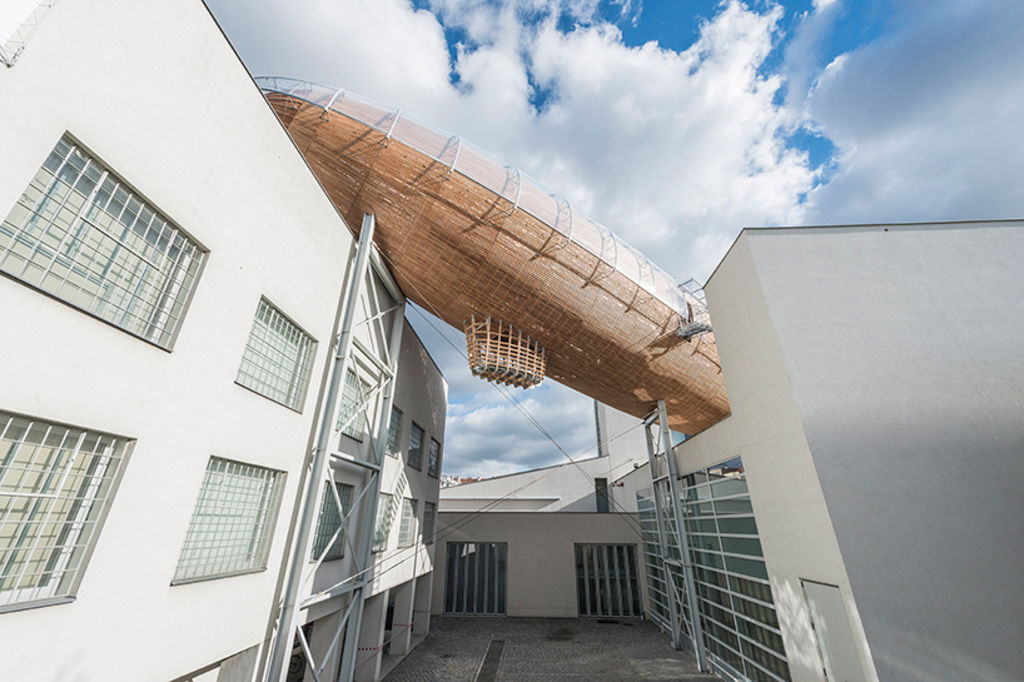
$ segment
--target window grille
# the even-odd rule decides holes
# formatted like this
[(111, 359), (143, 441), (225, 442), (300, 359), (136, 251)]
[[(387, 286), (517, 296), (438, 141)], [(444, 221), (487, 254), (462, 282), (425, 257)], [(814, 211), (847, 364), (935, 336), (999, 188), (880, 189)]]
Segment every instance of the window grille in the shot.
[(380, 493), (375, 524), (373, 552), (380, 552), (386, 549), (388, 538), (390, 533), (391, 523), (393, 515), (392, 510), (392, 495), (387, 493)]
[(403, 411), (393, 406), (390, 418), (388, 433), (387, 450), (387, 454), (397, 457), (399, 452), (399, 442), (403, 415)]
[(412, 467), (420, 470), (422, 466), (422, 457), (421, 446), (424, 433), (423, 429), (414, 422), (411, 426), (410, 433), (409, 445), (407, 453), (407, 464)]
[(312, 367), (315, 344), (314, 340), (265, 299), (261, 298), (237, 376), (236, 382), (262, 395), (297, 411), (301, 411)]
[(489, 615), (506, 614), (507, 557), (508, 543), (482, 543), (448, 542), (444, 613), (449, 614), (472, 614)]
[(421, 531), (422, 533), (422, 540), (424, 544), (433, 544), (435, 531), (436, 507), (436, 503), (425, 502), (423, 522)]
[(440, 458), (440, 443), (431, 437), (428, 456), (428, 475), (435, 477), (438, 477)]
[[(334, 560), (344, 558), (345, 533), (342, 523), (343, 517), (351, 510), (351, 503), (354, 486), (338, 482), (333, 482), (342, 505), (340, 513), (334, 497), (330, 489), (331, 482), (325, 480), (320, 513), (313, 544), (312, 557), (315, 560), (323, 555), (324, 560)], [(338, 536), (328, 550), (328, 543), (337, 531)]]
[(636, 549), (634, 545), (622, 544), (575, 544), (575, 552), (577, 579), (578, 612), (581, 617), (642, 617), (643, 613), (637, 574)]
[(358, 377), (354, 370), (349, 370), (343, 387), (336, 428), (340, 429), (342, 433), (358, 441), (362, 441), (365, 427), (367, 407), (366, 399), (370, 392), (370, 387), (369, 383)]
[(0, 227), (0, 270), (59, 299), (164, 348), (170, 348), (205, 254), (201, 247), (66, 135), (60, 140)]
[(0, 412), (0, 607), (74, 595), (85, 568), (86, 556), (98, 533), (128, 452), (128, 440), (108, 435)]
[(418, 507), (418, 499), (403, 498), (403, 502), (398, 545), (401, 548), (411, 546), (415, 542)]
[(211, 456), (181, 552), (174, 578), (175, 582), (253, 571), (265, 568), (280, 500), (284, 476), (283, 472)]

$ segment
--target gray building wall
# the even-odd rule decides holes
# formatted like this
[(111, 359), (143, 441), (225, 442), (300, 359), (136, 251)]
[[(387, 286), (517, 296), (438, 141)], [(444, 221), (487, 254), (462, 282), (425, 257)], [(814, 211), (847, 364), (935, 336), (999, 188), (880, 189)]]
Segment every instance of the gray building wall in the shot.
[[(1019, 589), (1024, 553), (1024, 504), (1020, 487), (1024, 480), (1024, 299), (1024, 221), (746, 231), (736, 246), (748, 245), (766, 307), (880, 678), (888, 680), (1019, 679), (1024, 666), (1024, 592)], [(716, 301), (708, 290), (717, 322)]]
[[(447, 542), (508, 542), (507, 591), (507, 615), (527, 617), (559, 617), (574, 618), (578, 616), (574, 543), (636, 544), (639, 577), (644, 575), (641, 542), (636, 514), (604, 514), (564, 512), (545, 513), (491, 512), (479, 514), (459, 512), (448, 512), (439, 514), (438, 539), (436, 543), (432, 614), (442, 614), (444, 608)], [(645, 583), (640, 579), (641, 591), (645, 590)]]

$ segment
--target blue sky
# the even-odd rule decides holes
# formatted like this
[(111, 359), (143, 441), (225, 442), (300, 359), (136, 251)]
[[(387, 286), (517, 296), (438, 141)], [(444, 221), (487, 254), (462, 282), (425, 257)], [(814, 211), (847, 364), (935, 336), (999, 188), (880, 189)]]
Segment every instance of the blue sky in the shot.
[[(335, 85), (402, 108), (403, 113), (459, 134), (527, 173), (612, 229), (678, 279), (706, 279), (740, 229), (747, 226), (1024, 217), (1024, 68), (1024, 3), (1014, 0), (819, 0), (795, 2), (747, 1), (531, 0), (208, 0), (209, 6), (253, 74), (291, 76)], [(451, 383), (444, 469), (450, 473), (489, 475), (565, 461), (562, 453), (522, 417), (521, 407), (537, 417), (567, 452), (584, 457), (595, 448), (591, 402), (552, 382), (518, 395), (522, 406), (511, 405), (489, 385), (472, 378), (460, 353), (461, 334), (414, 311), (409, 316)]]

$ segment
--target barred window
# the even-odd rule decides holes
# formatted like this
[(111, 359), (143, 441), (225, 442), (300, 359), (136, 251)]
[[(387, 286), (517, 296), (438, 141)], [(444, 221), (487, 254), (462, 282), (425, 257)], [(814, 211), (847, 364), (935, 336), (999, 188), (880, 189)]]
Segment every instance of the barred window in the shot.
[(403, 502), (398, 545), (401, 548), (411, 546), (415, 542), (418, 507), (418, 500), (409, 498), (404, 498)]
[(436, 507), (435, 503), (425, 502), (422, 529), (421, 529), (423, 544), (433, 544), (434, 538)]
[(162, 347), (169, 348), (180, 325), (185, 305), (195, 285), (205, 253), (200, 246), (66, 135), (62, 138), (0, 226), (0, 270), (69, 304)]
[(397, 457), (399, 452), (399, 442), (403, 415), (403, 411), (393, 406), (390, 418), (388, 433), (387, 450), (387, 454)]
[(392, 503), (392, 495), (387, 493), (380, 493), (375, 524), (373, 552), (381, 552), (386, 548), (391, 526), (393, 516)]
[(366, 422), (367, 398), (371, 391), (369, 383), (358, 377), (353, 370), (349, 370), (347, 374), (341, 397), (338, 418), (336, 427), (344, 434), (356, 440), (362, 441)]
[[(354, 489), (352, 485), (337, 482), (333, 482), (342, 506), (340, 513), (333, 493), (330, 488), (331, 482), (325, 481), (319, 518), (314, 539), (312, 557), (314, 561), (323, 555), (324, 560), (336, 560), (344, 557), (345, 533), (342, 524), (343, 517), (349, 513)], [(330, 542), (336, 532), (337, 536), (328, 548)]]
[(431, 437), (428, 455), (428, 475), (438, 477), (440, 458), (440, 443)]
[(211, 456), (181, 552), (173, 582), (180, 582), (265, 569), (283, 485), (284, 472)]
[(407, 464), (417, 469), (421, 469), (422, 465), (422, 455), (421, 448), (424, 430), (414, 422), (411, 424), (409, 444), (407, 455)]
[(311, 371), (315, 346), (314, 340), (265, 299), (261, 298), (235, 382), (296, 411), (301, 411)]
[(73, 597), (84, 571), (89, 549), (94, 542), (120, 476), (129, 448), (129, 440), (114, 436), (0, 412), (0, 609), (9, 605), (30, 603), (49, 599)]

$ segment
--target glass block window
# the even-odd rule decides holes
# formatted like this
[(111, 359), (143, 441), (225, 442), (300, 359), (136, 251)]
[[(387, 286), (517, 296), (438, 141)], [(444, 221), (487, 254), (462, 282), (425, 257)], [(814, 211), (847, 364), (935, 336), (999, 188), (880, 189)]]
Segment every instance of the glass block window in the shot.
[(72, 597), (85, 569), (86, 555), (95, 539), (125, 462), (130, 441), (113, 436), (0, 412), (0, 607), (62, 597)]
[(211, 456), (181, 552), (174, 578), (175, 582), (253, 571), (265, 568), (284, 481), (283, 472)]
[[(319, 518), (315, 533), (312, 554), (312, 559), (316, 560), (323, 555), (324, 560), (334, 560), (344, 558), (345, 535), (342, 525), (343, 517), (349, 513), (354, 489), (352, 485), (337, 482), (333, 482), (342, 506), (340, 513), (333, 493), (330, 488), (332, 482), (325, 481)], [(335, 542), (330, 543), (333, 537)]]
[(391, 413), (388, 432), (387, 450), (388, 455), (397, 457), (399, 452), (399, 442), (403, 416), (403, 411), (393, 406)]
[(349, 370), (343, 387), (337, 423), (336, 427), (344, 434), (356, 440), (362, 441), (366, 423), (367, 398), (371, 391), (369, 383), (358, 377), (354, 371)]
[(425, 502), (422, 529), (421, 528), (423, 544), (433, 544), (434, 540), (436, 512), (436, 503)]
[(440, 456), (440, 443), (431, 437), (428, 455), (428, 475), (437, 477), (439, 472)]
[(375, 523), (373, 552), (380, 552), (386, 549), (392, 521), (394, 513), (392, 507), (392, 495), (387, 493), (381, 493), (379, 499)]
[(410, 433), (409, 444), (407, 452), (407, 464), (417, 469), (422, 469), (422, 454), (421, 450), (424, 433), (423, 429), (414, 422), (411, 426)]
[(160, 346), (170, 348), (205, 255), (200, 246), (67, 136), (61, 139), (0, 226), (0, 270), (63, 301)]
[(315, 341), (265, 299), (261, 298), (235, 382), (296, 411), (301, 411), (312, 367), (315, 345)]
[(418, 508), (418, 500), (406, 498), (403, 501), (398, 544), (400, 548), (410, 546), (415, 543)]

